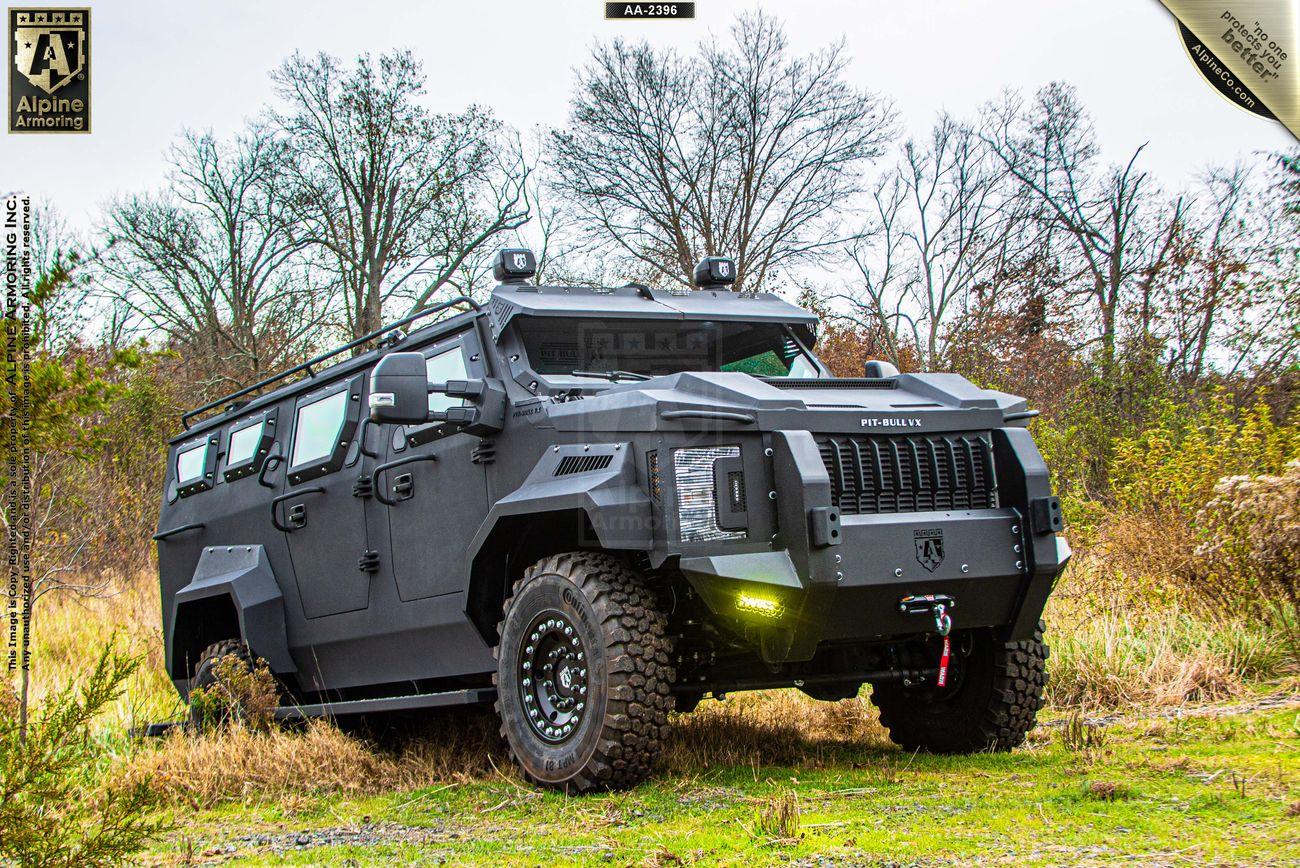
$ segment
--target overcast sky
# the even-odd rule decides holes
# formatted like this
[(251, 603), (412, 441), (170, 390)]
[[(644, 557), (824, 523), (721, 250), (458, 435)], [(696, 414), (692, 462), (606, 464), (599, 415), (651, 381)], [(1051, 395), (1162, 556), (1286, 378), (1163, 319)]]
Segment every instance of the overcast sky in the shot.
[[(164, 149), (183, 126), (233, 132), (270, 97), (267, 72), (294, 49), (343, 55), (408, 46), (424, 59), (430, 79), (429, 105), (438, 110), (458, 110), (470, 103), (481, 103), (518, 128), (564, 123), (573, 68), (582, 62), (593, 42), (619, 35), (687, 49), (706, 37), (723, 37), (735, 13), (756, 3), (699, 0), (695, 22), (605, 22), (600, 0), (478, 0), (474, 2), (319, 0), (118, 0), (82, 3), (92, 12), (92, 135), (0, 135), (0, 191), (22, 189), (54, 202), (76, 227), (90, 227), (98, 207), (115, 193), (155, 187), (162, 179)], [(764, 7), (785, 18), (793, 49), (801, 54), (842, 37), (849, 43), (851, 82), (892, 97), (907, 130), (920, 134), (942, 108), (964, 115), (1009, 86), (1030, 90), (1057, 78), (1074, 84), (1093, 113), (1106, 156), (1116, 161), (1143, 142), (1150, 142), (1146, 164), (1165, 186), (1177, 187), (1193, 172), (1259, 151), (1287, 148), (1296, 141), (1280, 126), (1238, 110), (1200, 79), (1180, 44), (1173, 21), (1157, 0), (909, 0), (905, 3), (876, 0), (766, 0)]]

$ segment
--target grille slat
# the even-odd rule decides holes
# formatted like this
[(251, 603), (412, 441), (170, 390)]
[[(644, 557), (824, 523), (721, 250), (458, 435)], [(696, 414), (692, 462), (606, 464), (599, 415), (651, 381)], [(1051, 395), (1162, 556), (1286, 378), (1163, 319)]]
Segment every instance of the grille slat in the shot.
[(880, 514), (953, 509), (981, 509), (997, 507), (996, 475), (989, 433), (924, 435), (822, 435), (816, 439), (831, 482), (833, 504), (844, 514)]

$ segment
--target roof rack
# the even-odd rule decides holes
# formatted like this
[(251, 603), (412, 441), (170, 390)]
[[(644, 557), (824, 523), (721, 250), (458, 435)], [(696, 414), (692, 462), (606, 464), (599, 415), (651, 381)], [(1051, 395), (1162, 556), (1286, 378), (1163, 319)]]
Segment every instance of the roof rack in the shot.
[(236, 391), (182, 414), (181, 419), (184, 430), (189, 430), (191, 421), (202, 414), (306, 370), (309, 378), (316, 375), (312, 367), (339, 354), (360, 346), (382, 335), (393, 331), (417, 320), (460, 304), (465, 304), (478, 314), (483, 313), (483, 308), (470, 297), (460, 296), (405, 317), (249, 386)]

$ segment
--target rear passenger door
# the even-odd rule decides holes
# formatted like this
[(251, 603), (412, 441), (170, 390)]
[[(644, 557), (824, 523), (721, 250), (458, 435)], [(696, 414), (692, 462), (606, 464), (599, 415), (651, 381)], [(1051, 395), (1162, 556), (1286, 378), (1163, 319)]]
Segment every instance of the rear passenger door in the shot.
[[(479, 438), (438, 424), (398, 428), (388, 440), (390, 462), (405, 458), (410, 462), (383, 473), (379, 483), (386, 498), (394, 502), (388, 507), (391, 562), (400, 600), (408, 601), (461, 592), (465, 586), (464, 562), (467, 545), (487, 514), (486, 474)], [(426, 358), (426, 371), (430, 383), (484, 376), (475, 334), (472, 330), (447, 337), (421, 350)], [(429, 395), (429, 410), (438, 412), (462, 401), (437, 393)]]
[(294, 404), (286, 459), (287, 467), (282, 492), (274, 505), (274, 522), (287, 536), (295, 577), (306, 618), (318, 618), (367, 608), (370, 588), (369, 573), (361, 571), (359, 560), (369, 549), (363, 501), (352, 494), (362, 457), (355, 443), (361, 418), (365, 377), (360, 375), (334, 382), (299, 397)]

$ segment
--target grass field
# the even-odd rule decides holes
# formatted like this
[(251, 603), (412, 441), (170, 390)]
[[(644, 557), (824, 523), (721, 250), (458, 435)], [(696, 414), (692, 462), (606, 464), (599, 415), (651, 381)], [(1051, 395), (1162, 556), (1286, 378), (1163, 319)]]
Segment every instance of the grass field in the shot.
[[(848, 741), (829, 735), (791, 740), (773, 751), (791, 762), (711, 763), (698, 752), (721, 729), (733, 739), (773, 737), (770, 709), (803, 701), (776, 694), (740, 700), (738, 710), (706, 702), (697, 719), (684, 717), (661, 776), (631, 792), (576, 798), (535, 791), (504, 769), (371, 795), (287, 793), (228, 800), (213, 808), (175, 807), (176, 830), (148, 853), (146, 861), (319, 864), (459, 863), (558, 864), (597, 862), (616, 864), (878, 864), (883, 865), (996, 864), (1295, 864), (1300, 843), (1300, 700), (1281, 698), (1090, 724), (1058, 715), (1034, 732), (1027, 746), (1011, 754), (950, 758), (906, 754), (889, 746), (870, 720)], [(475, 726), (461, 716), (451, 726)]]
[(155, 585), (144, 575), (106, 599), (61, 598), (38, 613), (36, 698), (78, 679), (106, 640), (142, 657), (143, 665), (97, 725), (111, 777), (148, 782), (172, 828), (141, 857), (148, 864), (383, 864), (387, 863), (944, 865), (953, 864), (1296, 864), (1300, 845), (1300, 681), (1286, 636), (1265, 624), (1215, 621), (1171, 606), (1151, 607), (1147, 618), (1091, 589), (1082, 597), (1067, 583), (1049, 606), (1049, 706), (1026, 745), (1010, 754), (951, 758), (905, 754), (890, 744), (867, 698), (820, 704), (791, 691), (736, 695), (677, 717), (657, 777), (631, 792), (575, 798), (540, 792), (518, 778), (503, 750), (491, 713), (462, 710), (356, 737), (323, 723), (297, 731), (236, 731), (133, 742), (124, 736), (130, 726), (183, 713), (163, 671)]

